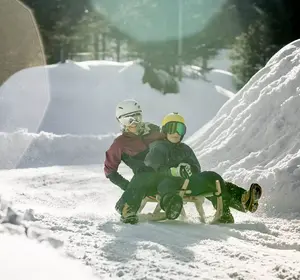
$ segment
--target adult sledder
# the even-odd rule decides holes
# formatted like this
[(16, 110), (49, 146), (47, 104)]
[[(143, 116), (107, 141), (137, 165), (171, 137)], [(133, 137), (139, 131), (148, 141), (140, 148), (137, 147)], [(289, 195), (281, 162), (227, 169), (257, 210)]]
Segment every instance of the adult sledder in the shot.
[[(151, 188), (151, 184), (157, 185), (157, 193), (160, 198), (160, 206), (165, 212), (166, 218), (172, 220), (178, 218), (182, 210), (183, 204), (183, 198), (178, 194), (187, 178), (189, 182), (187, 189), (190, 191), (189, 196), (199, 196), (211, 193), (212, 197), (207, 197), (216, 209), (218, 208), (218, 203), (221, 199), (222, 207), (221, 206), (222, 213), (218, 212), (218, 216), (214, 218), (214, 223), (234, 223), (234, 219), (230, 211), (231, 207), (243, 212), (256, 212), (258, 205), (258, 201), (261, 197), (262, 191), (261, 187), (255, 183), (251, 184), (250, 189), (247, 191), (230, 182), (224, 182), (223, 178), (215, 172), (211, 171), (201, 171), (200, 165), (192, 149), (187, 145), (181, 142), (187, 130), (186, 129), (184, 118), (180, 115), (176, 113), (168, 114), (163, 120), (162, 125), (162, 132), (166, 135), (166, 139), (153, 142), (150, 146), (150, 150), (145, 159), (145, 164), (154, 170), (154, 172), (147, 172), (138, 174), (139, 180), (144, 179), (144, 184), (143, 188), (137, 185), (134, 177), (119, 201), (118, 208), (124, 222), (133, 223), (138, 222), (137, 212), (146, 193), (145, 192)], [(216, 188), (216, 181), (218, 181), (222, 192), (219, 195)]]
[(160, 139), (164, 139), (165, 135), (160, 130), (159, 126), (147, 122), (143, 122), (142, 115), (142, 111), (141, 107), (136, 100), (131, 99), (127, 99), (117, 104), (116, 109), (116, 118), (121, 126), (122, 134), (117, 137), (106, 152), (104, 167), (104, 172), (106, 176), (111, 182), (119, 187), (123, 190), (126, 190), (129, 183), (129, 181), (122, 176), (118, 171), (119, 166), (122, 161), (136, 174), (150, 168), (145, 167), (144, 161), (145, 157), (149, 150), (150, 143)]
[[(144, 161), (145, 157), (149, 150), (150, 143), (160, 139), (164, 139), (165, 135), (160, 131), (160, 127), (154, 124), (147, 122), (143, 122), (142, 109), (136, 100), (128, 99), (117, 104), (116, 109), (116, 118), (121, 126), (122, 134), (117, 137), (106, 152), (106, 155), (104, 165), (104, 172), (106, 176), (111, 182), (119, 187), (123, 190), (126, 190), (130, 182), (120, 174), (118, 170), (121, 162), (123, 162), (131, 169), (134, 174), (133, 179), (135, 183), (145, 190), (145, 194), (148, 193), (148, 187), (143, 185), (143, 175), (140, 181), (140, 176), (135, 178), (138, 173), (143, 172), (143, 173), (151, 168), (145, 166)], [(153, 188), (157, 188), (155, 184)], [(118, 210), (118, 202), (116, 207)]]

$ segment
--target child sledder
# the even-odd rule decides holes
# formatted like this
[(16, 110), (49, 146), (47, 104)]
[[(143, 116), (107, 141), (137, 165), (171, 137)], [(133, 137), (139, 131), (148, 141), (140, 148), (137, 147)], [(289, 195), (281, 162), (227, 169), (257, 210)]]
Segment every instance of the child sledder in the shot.
[(176, 113), (171, 113), (164, 117), (161, 128), (162, 132), (166, 135), (165, 139), (155, 141), (150, 144), (150, 148), (145, 158), (145, 167), (142, 172), (135, 174), (129, 183), (125, 191), (116, 205), (116, 209), (121, 215), (121, 222), (134, 224), (139, 221), (138, 214), (143, 199), (150, 196), (157, 196), (160, 208), (165, 211), (165, 218), (171, 220), (177, 219), (182, 212), (183, 208), (183, 196), (179, 195), (184, 191), (184, 197), (194, 197), (203, 196), (210, 200), (217, 211), (212, 223), (234, 223), (234, 219), (229, 208), (231, 207), (242, 212), (255, 212), (258, 207), (258, 202), (262, 194), (262, 188), (256, 183), (252, 183), (248, 191), (230, 182), (225, 182), (221, 176), (217, 173), (212, 171), (201, 171), (200, 164), (191, 148), (182, 141), (186, 131), (186, 125), (183, 117)]

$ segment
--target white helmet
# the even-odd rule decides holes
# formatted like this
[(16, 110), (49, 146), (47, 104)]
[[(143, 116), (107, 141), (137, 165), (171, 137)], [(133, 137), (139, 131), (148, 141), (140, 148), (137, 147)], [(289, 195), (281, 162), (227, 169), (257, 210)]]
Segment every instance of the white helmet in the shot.
[(128, 126), (134, 123), (140, 123), (142, 120), (142, 110), (140, 106), (136, 101), (132, 99), (128, 99), (121, 102), (116, 106), (116, 117), (119, 122), (124, 126)]

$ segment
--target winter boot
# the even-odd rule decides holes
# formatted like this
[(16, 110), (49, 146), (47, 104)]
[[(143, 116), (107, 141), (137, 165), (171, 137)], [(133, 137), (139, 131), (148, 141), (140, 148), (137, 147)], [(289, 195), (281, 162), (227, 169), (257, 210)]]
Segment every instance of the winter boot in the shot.
[(120, 218), (121, 222), (122, 222), (126, 224), (126, 223), (133, 224), (137, 224), (139, 220), (138, 221), (138, 216), (135, 214), (128, 216), (121, 216), (121, 220)]
[(223, 200), (224, 204), (223, 203), (224, 208), (223, 208), (221, 213), (218, 213), (216, 212), (215, 216), (211, 224), (223, 224), (234, 223), (234, 219), (233, 215), (232, 215), (229, 207), (227, 202)]
[(134, 224), (138, 223), (138, 217), (136, 213), (136, 211), (126, 203), (125, 202), (124, 206), (121, 206), (121, 203), (117, 203), (116, 207), (115, 208), (121, 215), (121, 219), (120, 219), (123, 223), (127, 223)]
[(219, 223), (225, 224), (230, 223), (234, 223), (234, 218), (230, 211), (229, 207), (228, 209), (225, 210), (222, 215), (217, 221)]
[(241, 200), (246, 212), (248, 211), (252, 213), (253, 213), (257, 210), (258, 206), (258, 202), (261, 197), (262, 193), (262, 188), (256, 183), (252, 183), (249, 190), (243, 194)]
[(174, 220), (178, 218), (181, 213), (183, 206), (183, 202), (182, 197), (177, 194), (167, 194), (162, 197), (161, 202), (160, 204), (162, 209), (165, 211), (166, 217), (166, 218), (170, 220)]

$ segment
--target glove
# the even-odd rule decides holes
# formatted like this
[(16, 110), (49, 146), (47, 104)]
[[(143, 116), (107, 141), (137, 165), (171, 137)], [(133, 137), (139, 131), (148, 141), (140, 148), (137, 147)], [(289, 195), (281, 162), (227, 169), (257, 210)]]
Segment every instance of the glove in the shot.
[(187, 179), (191, 176), (192, 176), (191, 166), (189, 164), (185, 163), (181, 163), (177, 166), (179, 167), (174, 167), (170, 168), (171, 174), (173, 176), (177, 177), (181, 177), (185, 179)]

